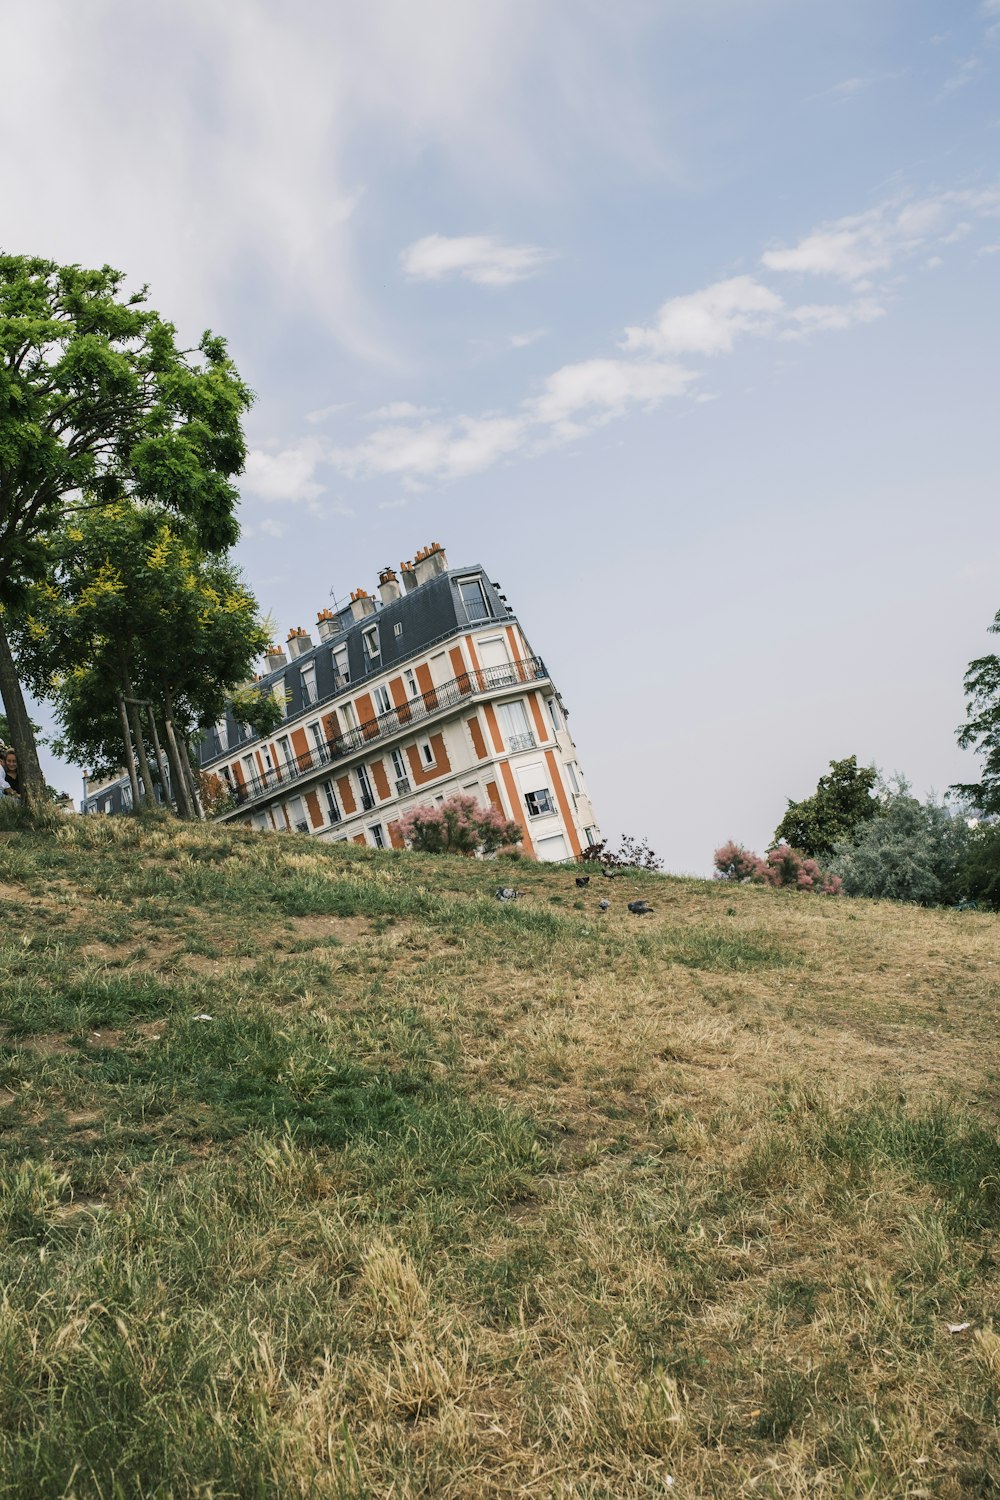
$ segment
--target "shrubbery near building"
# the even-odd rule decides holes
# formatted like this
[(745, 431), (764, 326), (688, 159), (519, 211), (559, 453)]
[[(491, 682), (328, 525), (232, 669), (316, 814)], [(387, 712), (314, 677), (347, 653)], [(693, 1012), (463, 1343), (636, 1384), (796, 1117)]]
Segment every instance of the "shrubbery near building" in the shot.
[(764, 858), (730, 840), (714, 852), (715, 878), (739, 882), (747, 882), (767, 885), (773, 888), (789, 888), (829, 895), (839, 895), (843, 883), (839, 876), (823, 872), (817, 861), (783, 843), (774, 846)]
[(492, 854), (502, 847), (517, 845), (523, 836), (519, 824), (507, 820), (499, 809), (493, 806), (484, 809), (472, 795), (456, 794), (439, 804), (425, 804), (410, 809), (399, 821), (400, 832), (410, 847), (419, 852), (431, 853)]

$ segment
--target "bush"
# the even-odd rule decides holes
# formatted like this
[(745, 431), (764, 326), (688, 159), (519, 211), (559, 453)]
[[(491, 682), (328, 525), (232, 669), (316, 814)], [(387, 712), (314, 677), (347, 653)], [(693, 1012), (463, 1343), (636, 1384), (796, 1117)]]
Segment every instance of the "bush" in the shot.
[(768, 851), (765, 859), (733, 841), (729, 841), (714, 852), (715, 878), (744, 883), (766, 884), (774, 888), (790, 888), (829, 895), (840, 894), (843, 883), (839, 876), (823, 872), (817, 861), (781, 842)]
[(838, 844), (831, 866), (843, 879), (846, 894), (931, 905), (956, 903), (966, 895), (967, 865), (971, 833), (965, 819), (931, 798), (924, 804), (910, 794), (906, 782), (899, 781), (883, 795), (882, 815), (857, 829), (851, 841)]
[(399, 829), (408, 846), (420, 852), (435, 853), (490, 854), (505, 846), (517, 845), (523, 836), (519, 824), (508, 821), (494, 805), (484, 809), (472, 795), (456, 794), (440, 804), (426, 804), (414, 807), (399, 819)]
[(663, 862), (654, 852), (646, 839), (640, 840), (630, 835), (623, 835), (617, 851), (612, 850), (607, 840), (602, 840), (587, 846), (582, 852), (580, 857), (583, 862), (596, 862), (608, 868), (635, 868), (649, 870), (663, 870)]
[(969, 831), (967, 846), (960, 867), (960, 884), (965, 898), (996, 910), (1000, 910), (1000, 823), (978, 824)]

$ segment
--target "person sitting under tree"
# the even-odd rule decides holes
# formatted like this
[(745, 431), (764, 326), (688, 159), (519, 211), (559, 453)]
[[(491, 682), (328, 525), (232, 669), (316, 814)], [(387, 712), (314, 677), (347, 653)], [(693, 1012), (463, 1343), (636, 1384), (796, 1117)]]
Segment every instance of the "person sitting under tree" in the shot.
[(8, 748), (3, 753), (2, 769), (5, 780), (0, 786), (0, 795), (20, 797), (20, 784), (18, 775), (17, 758), (16, 752), (12, 748)]

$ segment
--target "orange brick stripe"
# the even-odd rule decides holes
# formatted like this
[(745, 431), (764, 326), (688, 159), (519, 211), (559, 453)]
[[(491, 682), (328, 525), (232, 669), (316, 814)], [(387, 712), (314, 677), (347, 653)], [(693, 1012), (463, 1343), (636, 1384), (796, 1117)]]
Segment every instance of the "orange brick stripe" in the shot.
[(551, 737), (547, 729), (537, 693), (528, 693), (528, 699), (533, 716), (540, 744)]
[(580, 858), (581, 846), (575, 827), (569, 803), (558, 764), (554, 752), (548, 749), (545, 754), (553, 784), (566, 827), (572, 849), (576, 858)]
[(305, 801), (311, 823), (314, 828), (320, 828), (323, 824), (323, 818), (316, 792), (310, 790), (305, 793)]
[(371, 763), (371, 768), (376, 791), (379, 798), (384, 801), (390, 799), (390, 788), (383, 761), (379, 759)]
[(513, 774), (507, 761), (500, 764), (500, 769), (513, 812), (513, 817), (523, 830), (523, 849), (529, 854), (534, 854), (534, 847), (527, 827), (526, 816), (522, 808), (522, 802), (517, 790)]
[(344, 811), (347, 815), (351, 815), (357, 811), (357, 805), (349, 779), (346, 775), (336, 779), (336, 784), (340, 793), (341, 801)]
[(500, 732), (492, 703), (487, 702), (483, 705), (485, 715), (492, 740), (497, 753), (504, 753), (504, 748), (503, 740)]
[(487, 758), (488, 753), (478, 717), (474, 715), (467, 721), (473, 745), (477, 758), (481, 760)]

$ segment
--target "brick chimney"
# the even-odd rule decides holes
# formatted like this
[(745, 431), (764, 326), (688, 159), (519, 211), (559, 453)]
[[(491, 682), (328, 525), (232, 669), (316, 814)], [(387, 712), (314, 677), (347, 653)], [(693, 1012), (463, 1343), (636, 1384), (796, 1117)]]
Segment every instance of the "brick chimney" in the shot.
[(264, 654), (265, 675), (269, 674), (283, 668), (287, 665), (287, 658), (285, 652), (279, 647), (272, 644), (267, 647)]
[(439, 543), (433, 542), (427, 547), (418, 552), (414, 559), (414, 567), (418, 586), (443, 573), (447, 570), (447, 560), (443, 549)]
[(308, 632), (303, 627), (297, 627), (290, 631), (287, 640), (287, 648), (289, 657), (293, 659), (313, 649), (313, 642)]
[(358, 621), (367, 616), (375, 613), (375, 601), (362, 587), (351, 592), (350, 601), (351, 614), (354, 621)]
[(389, 566), (385, 566), (379, 574), (379, 593), (383, 604), (388, 605), (401, 597), (401, 592), (396, 572)]
[(324, 642), (328, 640), (334, 635), (340, 633), (341, 627), (339, 617), (332, 609), (325, 608), (317, 614), (317, 628), (320, 641)]
[(400, 569), (403, 581), (404, 589), (407, 594), (412, 591), (417, 587), (417, 579), (412, 563), (408, 561), (403, 561), (400, 565)]

